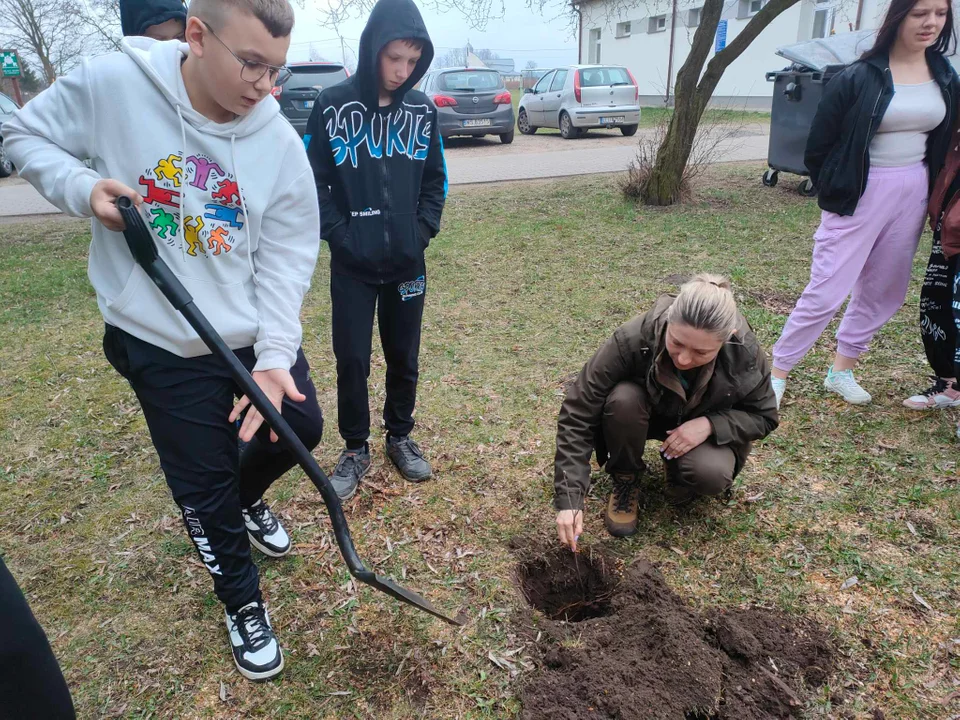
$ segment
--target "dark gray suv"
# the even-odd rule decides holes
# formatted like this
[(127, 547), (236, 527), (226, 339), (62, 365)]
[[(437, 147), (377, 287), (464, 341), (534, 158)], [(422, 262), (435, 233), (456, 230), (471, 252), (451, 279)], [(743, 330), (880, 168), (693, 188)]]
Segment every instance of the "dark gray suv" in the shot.
[(341, 63), (312, 62), (292, 64), (288, 66), (293, 75), (283, 86), (274, 88), (272, 94), (280, 105), (281, 110), (299, 134), (303, 136), (316, 99), (322, 89), (339, 83), (349, 77), (349, 73)]
[(444, 139), (453, 136), (475, 136), (498, 135), (503, 144), (512, 143), (514, 138), (514, 114), (511, 93), (506, 88), (499, 72), (484, 68), (448, 68), (429, 72), (421, 82), (420, 89), (432, 99), (437, 108), (441, 135)]

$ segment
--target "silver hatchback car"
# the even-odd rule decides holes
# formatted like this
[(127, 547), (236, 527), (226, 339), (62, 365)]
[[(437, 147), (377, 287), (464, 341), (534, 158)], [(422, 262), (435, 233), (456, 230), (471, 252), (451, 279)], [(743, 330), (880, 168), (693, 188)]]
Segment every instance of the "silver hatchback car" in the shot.
[(628, 69), (621, 66), (589, 65), (576, 65), (553, 70), (544, 75), (532, 89), (527, 89), (520, 100), (518, 111), (518, 127), (523, 134), (533, 134), (541, 127), (559, 128), (561, 135), (568, 139), (579, 137), (586, 130), (592, 128), (619, 128), (624, 136), (631, 136), (636, 133), (640, 122), (639, 91), (637, 83)]

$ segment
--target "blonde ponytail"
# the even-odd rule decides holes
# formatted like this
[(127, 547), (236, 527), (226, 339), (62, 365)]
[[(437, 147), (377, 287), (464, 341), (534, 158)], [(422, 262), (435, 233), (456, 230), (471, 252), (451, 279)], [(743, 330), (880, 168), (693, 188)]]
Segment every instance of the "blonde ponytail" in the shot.
[(668, 322), (683, 324), (696, 329), (712, 333), (722, 340), (727, 340), (737, 327), (739, 314), (729, 280), (718, 275), (704, 273), (698, 275), (683, 285), (678, 296), (669, 311)]

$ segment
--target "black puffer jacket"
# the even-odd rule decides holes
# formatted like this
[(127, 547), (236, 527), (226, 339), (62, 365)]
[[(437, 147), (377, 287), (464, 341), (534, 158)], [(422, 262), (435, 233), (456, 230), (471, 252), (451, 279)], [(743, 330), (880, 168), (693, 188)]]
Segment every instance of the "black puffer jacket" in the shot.
[[(819, 189), (819, 205), (824, 210), (846, 216), (853, 215), (865, 190), (870, 167), (869, 147), (895, 93), (888, 55), (878, 55), (851, 64), (827, 84), (810, 131), (806, 148), (805, 163), (813, 182)], [(926, 160), (932, 184), (944, 162), (956, 113), (956, 105), (960, 92), (960, 82), (950, 63), (939, 52), (929, 51), (927, 57), (931, 73), (941, 89), (947, 109), (945, 120), (928, 136)]]
[[(357, 73), (345, 81), (323, 90), (316, 101), (304, 138), (315, 177), (321, 216), (321, 237), (330, 244), (332, 269), (368, 283), (385, 284), (406, 276), (424, 263), (424, 250), (439, 231), (446, 193), (447, 180), (436, 108), (424, 93), (413, 89), (433, 61), (434, 49), (421, 16), (412, 0), (378, 0), (360, 39)], [(378, 56), (387, 43), (401, 39), (414, 39), (422, 44), (422, 56), (408, 80), (393, 93), (393, 103), (380, 108)]]

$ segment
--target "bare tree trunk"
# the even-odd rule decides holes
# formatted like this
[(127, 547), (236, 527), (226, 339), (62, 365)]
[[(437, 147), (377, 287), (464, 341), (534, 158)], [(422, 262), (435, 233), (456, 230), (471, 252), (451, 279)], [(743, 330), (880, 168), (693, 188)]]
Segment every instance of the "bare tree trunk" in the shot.
[(42, 70), (46, 82), (50, 84), (61, 74), (69, 70), (79, 62), (82, 50), (82, 43), (76, 30), (81, 17), (81, 7), (73, 0), (0, 0), (0, 44), (19, 49)]
[(675, 106), (666, 135), (658, 151), (654, 165), (641, 193), (642, 200), (648, 205), (670, 205), (678, 201), (683, 187), (684, 176), (702, 116), (725, 70), (775, 18), (799, 0), (771, 0), (750, 21), (741, 33), (723, 50), (715, 55), (704, 68), (707, 57), (712, 49), (724, 4), (723, 0), (706, 0), (701, 15), (701, 22), (694, 36), (690, 54), (678, 73), (674, 98)]

